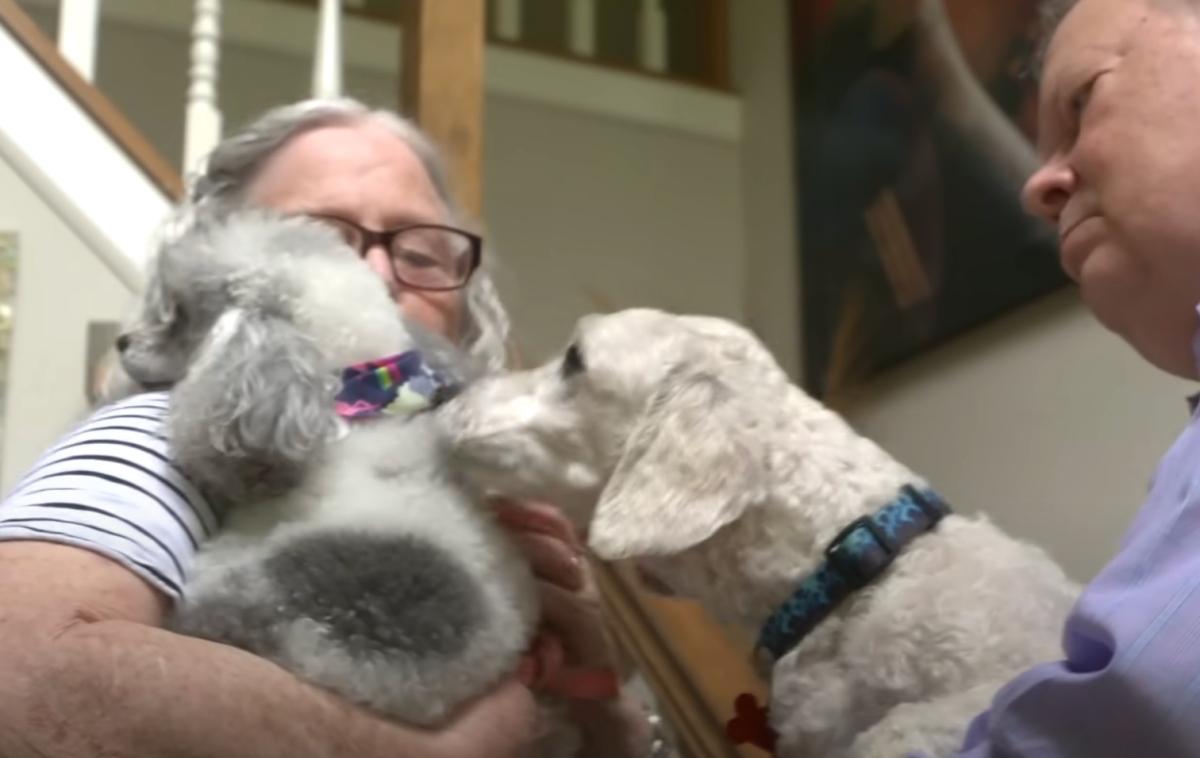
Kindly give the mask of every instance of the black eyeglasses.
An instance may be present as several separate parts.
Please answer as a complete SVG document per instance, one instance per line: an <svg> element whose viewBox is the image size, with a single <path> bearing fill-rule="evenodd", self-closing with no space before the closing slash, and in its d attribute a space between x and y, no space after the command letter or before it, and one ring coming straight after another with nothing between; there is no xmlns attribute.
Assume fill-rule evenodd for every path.
<svg viewBox="0 0 1200 758"><path fill-rule="evenodd" d="M348 220L335 216L309 213L310 218L328 225L338 232L344 241L365 258L369 249L378 244L387 250L394 274L402 284L415 289L446 291L463 288L480 264L482 255L482 237L454 227L434 224L418 224L381 231L370 230Z"/></svg>

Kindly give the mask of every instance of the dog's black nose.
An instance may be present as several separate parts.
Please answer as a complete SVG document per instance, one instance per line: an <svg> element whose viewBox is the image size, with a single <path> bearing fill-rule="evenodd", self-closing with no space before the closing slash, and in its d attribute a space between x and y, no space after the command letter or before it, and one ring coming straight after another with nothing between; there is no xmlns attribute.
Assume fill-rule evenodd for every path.
<svg viewBox="0 0 1200 758"><path fill-rule="evenodd" d="M120 334L115 341L115 347L120 352L124 352L129 346L132 340L128 334Z"/></svg>

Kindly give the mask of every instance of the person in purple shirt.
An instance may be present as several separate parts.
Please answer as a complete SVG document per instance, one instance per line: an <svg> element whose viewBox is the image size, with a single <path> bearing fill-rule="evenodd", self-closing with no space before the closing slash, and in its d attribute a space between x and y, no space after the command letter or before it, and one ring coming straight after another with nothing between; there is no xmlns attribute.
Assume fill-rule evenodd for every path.
<svg viewBox="0 0 1200 758"><path fill-rule="evenodd" d="M1042 70L1038 153L1041 165L1024 186L1025 208L1058 227L1061 263L1100 322L1124 339L1155 367L1188 379L1200 375L1200 39L1200 0L1059 0L1050 10L1053 29ZM960 756L967 758L1033 757L1158 758L1200 755L1200 415L1195 415L1159 465L1145 504L1122 541L1119 553L1084 590L1064 629L1064 659L1028 670L998 692L989 711L970 724Z"/></svg>

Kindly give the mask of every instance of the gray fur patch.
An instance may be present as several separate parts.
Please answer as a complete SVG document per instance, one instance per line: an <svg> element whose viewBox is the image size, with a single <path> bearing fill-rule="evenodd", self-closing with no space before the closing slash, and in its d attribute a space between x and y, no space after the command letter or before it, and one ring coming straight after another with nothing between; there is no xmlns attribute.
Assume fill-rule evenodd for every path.
<svg viewBox="0 0 1200 758"><path fill-rule="evenodd" d="M413 535L373 535L361 532L322 533L295 541L269 559L263 567L279 589L283 616L312 618L328 628L335 641L345 646L348 652L403 652L420 656L451 656L465 649L474 631L481 626L486 612L480 590L462 566L434 544Z"/></svg>
<svg viewBox="0 0 1200 758"><path fill-rule="evenodd" d="M244 575L232 571L226 579L224 592L198 599L183 599L166 621L166 628L174 632L233 646L266 657L273 657L280 649L277 624L283 621L275 609L247 589Z"/></svg>

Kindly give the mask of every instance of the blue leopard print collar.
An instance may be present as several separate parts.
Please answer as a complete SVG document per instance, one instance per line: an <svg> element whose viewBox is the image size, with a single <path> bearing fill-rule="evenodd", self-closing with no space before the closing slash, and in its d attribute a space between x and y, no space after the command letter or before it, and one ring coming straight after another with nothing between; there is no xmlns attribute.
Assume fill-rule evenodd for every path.
<svg viewBox="0 0 1200 758"><path fill-rule="evenodd" d="M876 579L891 563L902 549L917 537L933 529L950 511L949 506L932 490L921 491L906 485L897 497L874 514L857 519L840 532L825 549L825 560L801 582L797 589L764 624L756 645L757 654L769 656L772 663L795 647L847 597Z"/></svg>

